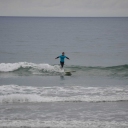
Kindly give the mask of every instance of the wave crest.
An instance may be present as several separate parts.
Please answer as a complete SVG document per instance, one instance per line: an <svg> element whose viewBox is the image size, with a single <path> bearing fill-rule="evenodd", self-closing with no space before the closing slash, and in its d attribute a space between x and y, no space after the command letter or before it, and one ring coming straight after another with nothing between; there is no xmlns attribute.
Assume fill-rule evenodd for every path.
<svg viewBox="0 0 128 128"><path fill-rule="evenodd" d="M57 72L55 73L62 72L63 72L58 65L54 65L54 66L47 64L39 64L24 62L21 62L17 63L1 63L0 66L0 72L3 73L7 73L12 72L14 73L25 74L29 75L34 74L42 74L47 72L52 73Z"/></svg>
<svg viewBox="0 0 128 128"><path fill-rule="evenodd" d="M61 73L65 71L63 70L61 70L59 65L42 64L38 64L25 62L21 62L17 63L1 63L0 66L0 73L16 73L18 75L58 75L58 73ZM65 66L65 70L71 71L75 71L75 73L77 73L81 75L94 75L107 76L120 77L127 78L128 76L128 65L126 64L124 65L120 65L107 67L95 66L94 67L88 66L72 66L74 65Z"/></svg>

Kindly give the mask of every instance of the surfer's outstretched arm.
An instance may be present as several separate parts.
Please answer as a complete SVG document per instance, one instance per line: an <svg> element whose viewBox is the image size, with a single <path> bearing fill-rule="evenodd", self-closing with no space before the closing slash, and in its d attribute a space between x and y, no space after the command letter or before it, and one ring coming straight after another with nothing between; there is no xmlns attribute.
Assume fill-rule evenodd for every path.
<svg viewBox="0 0 128 128"><path fill-rule="evenodd" d="M67 56L66 58L70 60Z"/></svg>
<svg viewBox="0 0 128 128"><path fill-rule="evenodd" d="M59 57L59 56L55 58L56 59L60 58Z"/></svg>

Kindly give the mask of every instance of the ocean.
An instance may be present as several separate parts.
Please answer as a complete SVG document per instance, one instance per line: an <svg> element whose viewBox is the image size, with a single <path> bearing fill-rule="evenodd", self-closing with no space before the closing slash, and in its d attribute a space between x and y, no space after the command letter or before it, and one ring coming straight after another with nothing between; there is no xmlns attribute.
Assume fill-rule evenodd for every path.
<svg viewBox="0 0 128 128"><path fill-rule="evenodd" d="M128 128L128 18L122 17L118 18L118 17L105 18L81 17L77 18L57 17L0 17L0 128L80 128ZM65 55L71 60L65 59L64 69L61 69L59 64L60 59L54 59L63 52L65 52ZM71 72L71 75L66 74L65 72Z"/></svg>

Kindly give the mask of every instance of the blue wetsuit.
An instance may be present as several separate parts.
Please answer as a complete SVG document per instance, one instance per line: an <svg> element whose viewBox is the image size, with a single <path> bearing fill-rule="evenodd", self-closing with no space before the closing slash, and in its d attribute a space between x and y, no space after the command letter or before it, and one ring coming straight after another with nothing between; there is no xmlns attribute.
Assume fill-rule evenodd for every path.
<svg viewBox="0 0 128 128"><path fill-rule="evenodd" d="M60 58L60 63L62 68L63 68L64 62L64 60L65 58L70 59L68 57L64 55L61 55L56 58Z"/></svg>

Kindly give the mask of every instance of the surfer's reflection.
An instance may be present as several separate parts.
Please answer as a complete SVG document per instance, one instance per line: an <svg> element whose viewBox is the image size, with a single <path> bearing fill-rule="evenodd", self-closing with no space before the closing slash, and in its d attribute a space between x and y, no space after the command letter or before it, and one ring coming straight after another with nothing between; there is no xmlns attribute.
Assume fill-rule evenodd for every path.
<svg viewBox="0 0 128 128"><path fill-rule="evenodd" d="M61 80L65 80L64 76L63 75L61 76L60 77Z"/></svg>

